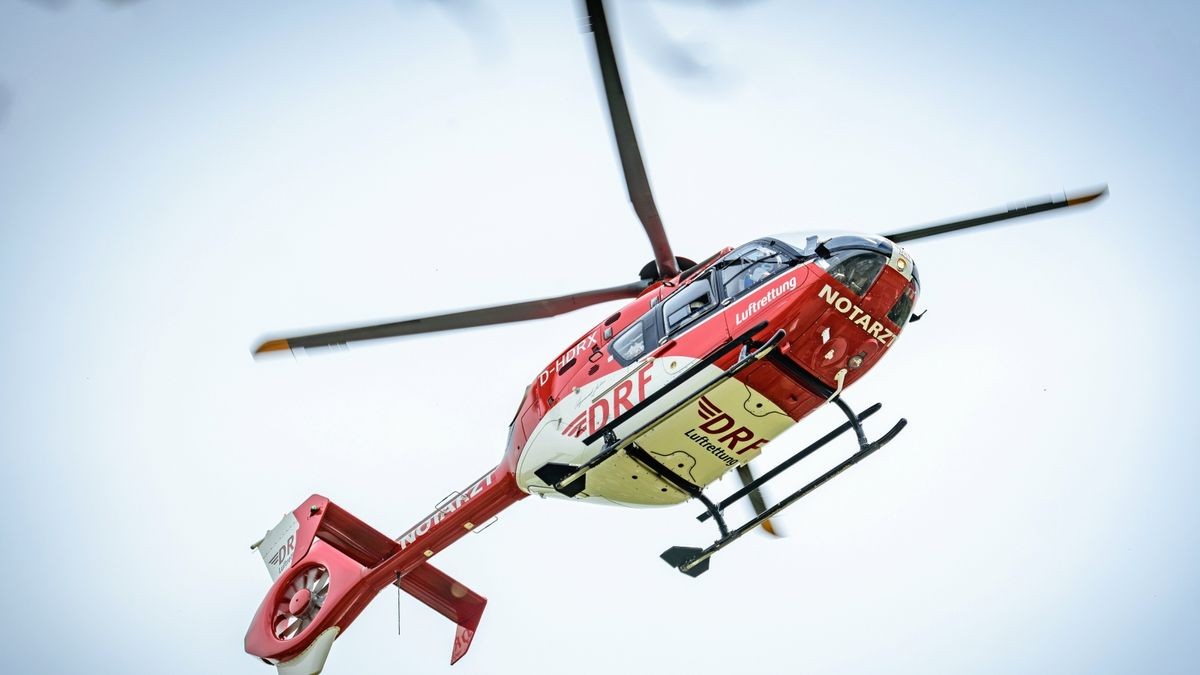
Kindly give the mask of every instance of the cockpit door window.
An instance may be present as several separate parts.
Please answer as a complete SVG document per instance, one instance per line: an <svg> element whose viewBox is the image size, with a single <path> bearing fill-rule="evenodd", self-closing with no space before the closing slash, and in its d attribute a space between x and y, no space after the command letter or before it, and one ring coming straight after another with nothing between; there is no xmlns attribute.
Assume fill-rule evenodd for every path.
<svg viewBox="0 0 1200 675"><path fill-rule="evenodd" d="M716 297L712 287L710 279L711 275L706 275L695 280L687 286L677 291L666 299L663 303L663 314L667 335L675 333L705 315L716 306Z"/></svg>
<svg viewBox="0 0 1200 675"><path fill-rule="evenodd" d="M645 322L639 320L632 324L613 340L610 346L610 352L622 366L627 366L643 354L646 347Z"/></svg>
<svg viewBox="0 0 1200 675"><path fill-rule="evenodd" d="M909 319L911 315L916 296L916 283L911 281L888 314L888 318L899 328L903 328L905 324Z"/></svg>
<svg viewBox="0 0 1200 675"><path fill-rule="evenodd" d="M717 265L725 298L734 298L743 295L789 266L792 260L776 250L761 244L752 244L730 254Z"/></svg>

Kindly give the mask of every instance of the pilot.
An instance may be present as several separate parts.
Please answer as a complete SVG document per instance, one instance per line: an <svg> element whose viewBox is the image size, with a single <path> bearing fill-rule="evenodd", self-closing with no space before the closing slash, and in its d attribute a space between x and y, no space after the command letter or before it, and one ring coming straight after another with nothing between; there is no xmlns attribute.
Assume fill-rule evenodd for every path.
<svg viewBox="0 0 1200 675"><path fill-rule="evenodd" d="M865 253L860 253L848 258L837 265L830 272L832 277L845 285L858 295L863 295L867 288L875 279L883 265L885 260L882 255Z"/></svg>
<svg viewBox="0 0 1200 675"><path fill-rule="evenodd" d="M741 292L745 292L761 283L765 279L770 276L774 268L773 264L765 261L753 264L742 276L742 285Z"/></svg>

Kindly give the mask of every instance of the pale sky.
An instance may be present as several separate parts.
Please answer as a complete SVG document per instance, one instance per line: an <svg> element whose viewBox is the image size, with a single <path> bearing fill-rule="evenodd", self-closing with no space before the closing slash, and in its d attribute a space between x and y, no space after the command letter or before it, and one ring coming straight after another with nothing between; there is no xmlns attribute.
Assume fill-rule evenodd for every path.
<svg viewBox="0 0 1200 675"><path fill-rule="evenodd" d="M895 442L795 506L779 521L788 538L748 537L717 556L703 578L684 578L657 558L670 545L706 546L716 531L695 522L696 505L640 511L528 498L433 562L490 600L472 650L454 673L688 673L1191 672L1200 656L1200 509L1196 377L1200 156L1200 11L1195 3L743 3L624 0L609 9L656 199L677 252L695 259L771 232L840 229L882 232L1107 181L1112 197L1094 208L910 246L922 274L924 320L906 330L886 360L845 396L857 409L884 402L867 431L879 434L901 415L911 423ZM344 353L255 363L248 351L261 334L526 299L630 282L652 255L627 202L577 2L419 2L117 3L51 0L0 4L0 428L1 486L13 507L2 523L9 609L0 619L8 672L272 673L242 651L242 636L270 581L250 543L315 491L382 530L397 535L498 461L522 389L555 355L612 310L604 305L545 321L351 349ZM446 673L454 626L409 597L384 593L334 645L326 673ZM777 462L841 421L833 409L819 411L769 447L756 467ZM826 448L768 489L776 499L853 451L849 441ZM709 67L689 77L664 54L678 48Z"/></svg>

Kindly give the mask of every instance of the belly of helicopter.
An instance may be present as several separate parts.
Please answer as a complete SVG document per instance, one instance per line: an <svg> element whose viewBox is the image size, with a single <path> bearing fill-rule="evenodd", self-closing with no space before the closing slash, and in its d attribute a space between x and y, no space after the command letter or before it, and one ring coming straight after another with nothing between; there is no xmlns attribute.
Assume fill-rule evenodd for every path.
<svg viewBox="0 0 1200 675"><path fill-rule="evenodd" d="M721 374L719 367L711 366L647 407L643 406L615 431L619 443L647 425L651 426L632 441L653 463L635 460L636 450L619 452L587 473L583 490L574 499L633 506L662 506L680 503L691 497L662 473L669 471L690 484L702 488L724 476L731 469L755 459L766 444L795 423L790 416L768 398L738 380L730 379L696 398L699 388ZM521 454L517 474L519 485L530 494L561 496L534 473L548 463L578 467L604 449L603 438L588 446L582 441L623 412L622 407L631 408L676 378L696 360L673 357L644 362L576 389L559 401L538 423Z"/></svg>

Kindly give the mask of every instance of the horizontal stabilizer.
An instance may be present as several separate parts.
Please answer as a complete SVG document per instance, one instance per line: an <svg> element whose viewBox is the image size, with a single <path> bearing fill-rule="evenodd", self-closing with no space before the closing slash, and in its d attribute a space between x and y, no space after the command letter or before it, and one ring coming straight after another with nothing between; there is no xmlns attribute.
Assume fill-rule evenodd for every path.
<svg viewBox="0 0 1200 675"><path fill-rule="evenodd" d="M410 572L402 576L399 582L400 588L455 623L457 628L452 650L451 666L466 654L472 642L487 600L428 563L423 563Z"/></svg>

